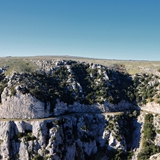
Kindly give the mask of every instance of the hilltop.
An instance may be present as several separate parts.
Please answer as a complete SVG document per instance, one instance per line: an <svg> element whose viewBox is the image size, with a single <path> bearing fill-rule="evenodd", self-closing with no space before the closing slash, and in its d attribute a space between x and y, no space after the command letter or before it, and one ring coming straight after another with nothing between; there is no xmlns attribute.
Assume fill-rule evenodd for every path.
<svg viewBox="0 0 160 160"><path fill-rule="evenodd" d="M124 63L118 61L115 65L111 60L105 65L91 62L96 59L83 59L84 61L66 60L70 57L60 57L65 60L56 59L57 57L37 57L15 58L9 57L7 58L2 58L0 62L1 67L0 72L1 81L0 84L0 91L2 104L0 117L17 118L29 117L31 118L46 117L54 115L58 115L67 112L79 112L80 110L90 112L94 111L98 112L115 111L139 108L150 105L160 113L160 111L157 106L159 106L160 100L159 92L160 92L159 74L158 68L156 73L145 72L132 75L127 70ZM24 106L20 113L16 114L17 109L24 104ZM5 111L6 106L10 106L10 108L15 108L10 112ZM97 60L97 62L102 62L102 60ZM148 62L142 62L145 68L144 64ZM153 69L151 65L150 70ZM86 107L89 105L93 107ZM23 113L26 112L27 116ZM132 63L138 63L137 61ZM126 64L130 62L126 62Z"/></svg>
<svg viewBox="0 0 160 160"><path fill-rule="evenodd" d="M125 67L125 68L129 74L133 75L137 73L151 73L158 74L159 76L160 62L158 61L151 61L133 60L124 60L106 59L102 59L88 58L80 57L62 56L41 56L23 57L12 57L8 56L10 57L1 57L0 60L0 67L5 66L11 66L13 67L9 69L7 73L9 73L14 70L22 72L20 71L27 71L29 69L34 70L37 65L35 66L33 61L38 60L46 61L47 60L71 60L76 61L89 63L100 64L107 67L114 67L114 65Z"/></svg>

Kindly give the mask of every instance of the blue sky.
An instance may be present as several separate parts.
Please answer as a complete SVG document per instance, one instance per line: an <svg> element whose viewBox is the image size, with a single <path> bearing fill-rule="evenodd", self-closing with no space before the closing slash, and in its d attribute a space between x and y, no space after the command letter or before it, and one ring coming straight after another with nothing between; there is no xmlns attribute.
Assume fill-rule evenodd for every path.
<svg viewBox="0 0 160 160"><path fill-rule="evenodd" d="M7 56L24 56L47 55L64 55L110 59L143 60L160 60L160 1L158 0L150 1L152 0L29 0L25 1L19 0L0 0L0 57Z"/></svg>

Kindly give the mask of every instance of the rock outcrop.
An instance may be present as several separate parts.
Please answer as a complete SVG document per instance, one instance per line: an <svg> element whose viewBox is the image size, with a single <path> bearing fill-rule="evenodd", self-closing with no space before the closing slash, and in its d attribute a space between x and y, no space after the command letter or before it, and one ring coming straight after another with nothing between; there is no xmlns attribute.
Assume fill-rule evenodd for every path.
<svg viewBox="0 0 160 160"><path fill-rule="evenodd" d="M21 92L17 92L15 96L6 96L7 89L4 89L4 91L1 96L2 102L2 103L0 106L0 118L28 118L26 119L35 118L39 118L48 117L50 116L49 107L50 109L49 103L45 109L44 104L44 103L40 101L36 98L32 96L29 94L22 94Z"/></svg>
<svg viewBox="0 0 160 160"><path fill-rule="evenodd" d="M138 74L132 77L124 70L123 66L116 65L116 70L114 67L108 68L99 64L86 63L82 62L53 60L48 61L38 60L32 61L37 68L32 72L28 72L31 67L26 68L23 73L14 72L6 76L5 74L8 66L0 68L0 95L1 93L0 104L0 159L7 160L16 160L20 159L25 160L92 160L128 159L137 160L138 155L143 156L147 155L140 155L141 151L145 152L145 148L142 144L143 132L143 128L145 121L145 117L148 112L158 113L153 115L153 123L148 125L154 129L149 131L155 136L152 140L148 139L147 143L153 145L147 157L151 159L159 156L158 152L160 148L160 119L158 114L160 114L160 85L159 76L144 74ZM150 118L147 122L151 122Z"/></svg>
<svg viewBox="0 0 160 160"><path fill-rule="evenodd" d="M0 121L0 153L1 159L21 159L25 160L32 159L36 157L47 159L51 159L62 160L60 159L68 160L68 159L72 160L79 159L84 160L90 157L95 156L100 148L104 148L105 153L104 157L107 157L107 150L116 149L122 149L122 151L126 151L126 146L125 137L123 136L119 141L115 138L113 130L105 130L108 122L103 115L97 114L94 115L90 114L85 114L83 115L76 115L64 116L56 118L33 120L24 121L20 120L13 121L3 120Z"/></svg>
<svg viewBox="0 0 160 160"><path fill-rule="evenodd" d="M128 102L124 101L122 101L116 105L106 102L103 104L97 104L89 105L81 104L77 102L74 102L73 105L68 105L67 103L61 102L58 99L53 112L49 112L51 107L49 102L48 101L47 106L42 102L35 97L28 93L29 94L23 94L19 91L17 90L15 95L13 96L8 96L7 94L9 91L5 88L1 96L2 102L0 106L0 118L25 118L29 119L34 118L42 118L46 117L62 115L68 113L80 113L78 112L87 113L101 113L117 111L121 111L132 108L132 109L136 109L136 106Z"/></svg>

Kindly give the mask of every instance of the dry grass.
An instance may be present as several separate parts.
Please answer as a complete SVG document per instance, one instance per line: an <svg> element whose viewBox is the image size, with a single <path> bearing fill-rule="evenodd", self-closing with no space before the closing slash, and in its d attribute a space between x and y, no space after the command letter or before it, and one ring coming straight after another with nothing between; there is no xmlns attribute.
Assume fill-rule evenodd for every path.
<svg viewBox="0 0 160 160"><path fill-rule="evenodd" d="M136 73L143 73L141 72L151 73L155 74L160 75L160 72L158 72L158 69L160 69L160 61L136 61L128 60L130 61L124 60L117 60L101 59L87 58L79 57L61 56L37 56L33 57L10 57L0 58L0 67L7 66L9 66L7 73L8 74L9 74L13 71L23 72L27 71L29 72L35 70L37 66L32 62L29 60L49 60L53 59L66 60L73 60L77 61L90 63L101 64L105 66L110 67L114 65L114 64L125 65L127 72L128 72L132 75Z"/></svg>
<svg viewBox="0 0 160 160"><path fill-rule="evenodd" d="M10 75L13 71L22 72L30 72L34 71L36 67L35 64L30 61L29 60L29 59L13 57L14 58L10 57L6 57L8 58L0 58L0 68L7 66L8 66L6 73L8 75Z"/></svg>

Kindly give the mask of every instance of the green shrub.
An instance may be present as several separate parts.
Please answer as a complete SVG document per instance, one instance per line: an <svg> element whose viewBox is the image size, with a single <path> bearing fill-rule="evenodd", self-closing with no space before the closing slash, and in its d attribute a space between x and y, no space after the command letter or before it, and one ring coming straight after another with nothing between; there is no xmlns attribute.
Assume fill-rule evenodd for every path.
<svg viewBox="0 0 160 160"><path fill-rule="evenodd" d="M160 134L160 130L156 130L156 133Z"/></svg>
<svg viewBox="0 0 160 160"><path fill-rule="evenodd" d="M32 160L43 160L43 157L38 154L36 155L35 156Z"/></svg>
<svg viewBox="0 0 160 160"><path fill-rule="evenodd" d="M20 132L17 133L17 138L22 138L24 135L24 133Z"/></svg>
<svg viewBox="0 0 160 160"><path fill-rule="evenodd" d="M14 96L16 95L16 91L14 87L12 87L10 88L11 92L11 95Z"/></svg>
<svg viewBox="0 0 160 160"><path fill-rule="evenodd" d="M147 114L145 117L144 125L143 127L143 131L144 137L142 145L143 147L142 151L139 153L137 157L138 157L138 160L142 160L147 159L152 155L157 153L160 152L160 148L159 146L155 146L154 143L151 143L154 141L156 134L155 129L153 125L153 115L151 114Z"/></svg>

